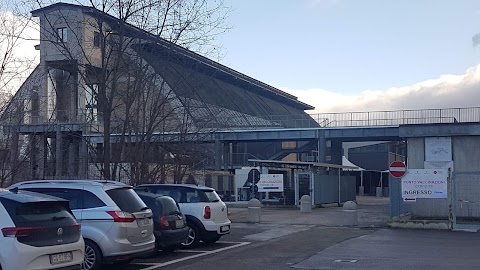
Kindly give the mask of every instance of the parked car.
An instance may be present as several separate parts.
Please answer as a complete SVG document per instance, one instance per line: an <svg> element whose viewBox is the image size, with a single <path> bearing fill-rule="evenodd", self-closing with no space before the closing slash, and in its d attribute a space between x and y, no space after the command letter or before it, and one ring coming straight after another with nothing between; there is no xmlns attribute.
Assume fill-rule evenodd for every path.
<svg viewBox="0 0 480 270"><path fill-rule="evenodd" d="M213 188L202 186L183 184L148 184L135 187L136 191L150 192L156 194L167 195L173 198L180 206L180 210L185 214L189 231L188 239L182 245L186 248L193 248L197 246L201 240L208 244L213 243L219 240L221 236L230 233L231 222L227 216L227 208L225 204L220 198Z"/></svg>
<svg viewBox="0 0 480 270"><path fill-rule="evenodd" d="M81 269L84 256L84 241L81 235L81 228L72 213L66 200L38 194L19 194L0 188L0 269L6 270L51 269Z"/></svg>
<svg viewBox="0 0 480 270"><path fill-rule="evenodd" d="M99 269L103 263L127 263L135 258L152 252L155 246L155 239L153 232L152 212L133 190L131 186L119 182L111 181L83 180L38 180L18 183L8 188L12 190L25 190L47 194L68 200L73 213L82 226L82 235L85 241L85 257L82 269L88 270Z"/></svg>
<svg viewBox="0 0 480 270"><path fill-rule="evenodd" d="M137 191L138 195L153 212L154 233L156 240L156 245L158 251L160 249L166 252L172 252L180 247L182 243L187 240L189 229L186 225L186 216L180 212L180 208L173 198L167 196Z"/></svg>

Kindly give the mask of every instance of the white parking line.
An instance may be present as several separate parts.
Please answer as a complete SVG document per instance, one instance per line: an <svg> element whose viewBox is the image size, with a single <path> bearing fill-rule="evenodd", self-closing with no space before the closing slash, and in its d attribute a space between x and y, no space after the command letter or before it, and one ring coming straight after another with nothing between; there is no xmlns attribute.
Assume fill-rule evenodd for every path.
<svg viewBox="0 0 480 270"><path fill-rule="evenodd" d="M252 242L217 242L220 243L238 243L235 245L222 248L211 251L203 251L202 253L198 254L197 254L183 258L178 259L163 263L156 264L141 270L152 270L166 266L191 259L200 257L220 252L231 249L236 248L250 244Z"/></svg>

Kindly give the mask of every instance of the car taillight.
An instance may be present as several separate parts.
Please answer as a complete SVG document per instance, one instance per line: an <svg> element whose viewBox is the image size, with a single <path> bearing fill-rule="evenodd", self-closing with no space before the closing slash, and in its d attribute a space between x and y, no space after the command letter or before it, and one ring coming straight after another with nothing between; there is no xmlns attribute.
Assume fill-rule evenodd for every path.
<svg viewBox="0 0 480 270"><path fill-rule="evenodd" d="M211 210L210 206L205 206L204 209L204 215L203 215L205 219L210 219L211 217Z"/></svg>
<svg viewBox="0 0 480 270"><path fill-rule="evenodd" d="M81 225L82 224L78 223L72 226L72 227L78 230L79 231L81 231Z"/></svg>
<svg viewBox="0 0 480 270"><path fill-rule="evenodd" d="M163 216L161 217L160 218L160 223L161 229L170 229L170 225L167 219L167 217Z"/></svg>
<svg viewBox="0 0 480 270"><path fill-rule="evenodd" d="M116 222L134 222L135 220L135 216L134 216L130 213L122 211L107 211L108 214L113 217L115 223Z"/></svg>
<svg viewBox="0 0 480 270"><path fill-rule="evenodd" d="M2 233L4 237L24 237L36 233L47 231L47 228L37 227L7 227L1 229Z"/></svg>

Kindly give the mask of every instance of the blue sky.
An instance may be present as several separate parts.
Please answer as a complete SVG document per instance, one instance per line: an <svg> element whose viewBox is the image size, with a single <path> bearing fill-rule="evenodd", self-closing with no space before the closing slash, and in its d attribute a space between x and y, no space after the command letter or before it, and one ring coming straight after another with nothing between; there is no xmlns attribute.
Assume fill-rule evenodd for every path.
<svg viewBox="0 0 480 270"><path fill-rule="evenodd" d="M381 0L224 0L233 8L228 21L234 27L219 40L224 49L225 55L221 63L264 82L280 88L300 90L323 89L336 94L357 95L367 90L386 91L393 87L404 87L449 74L465 75L467 68L476 67L480 61L480 48L472 47L472 36L480 31L480 0L405 0L401 1Z"/></svg>
<svg viewBox="0 0 480 270"><path fill-rule="evenodd" d="M471 37L480 32L480 0L223 0L232 10L227 22L233 28L217 39L224 55L220 63L296 96L300 100L316 107L314 112L333 112L471 107L480 107L480 45L474 48ZM27 41L16 51L37 53Z"/></svg>

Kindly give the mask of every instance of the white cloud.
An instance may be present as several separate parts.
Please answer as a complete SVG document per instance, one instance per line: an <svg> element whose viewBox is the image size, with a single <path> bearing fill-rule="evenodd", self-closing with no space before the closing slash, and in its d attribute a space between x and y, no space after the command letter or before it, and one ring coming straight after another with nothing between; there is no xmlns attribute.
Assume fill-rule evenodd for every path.
<svg viewBox="0 0 480 270"><path fill-rule="evenodd" d="M470 107L480 106L480 64L467 70L465 74L461 75L443 75L436 79L428 80L409 86L399 87L394 87L384 90L368 90L355 94L341 94L322 89L309 89L303 90L299 89L279 88L298 97L300 101L315 106L315 112L343 112L364 111L418 109L445 108Z"/></svg>

